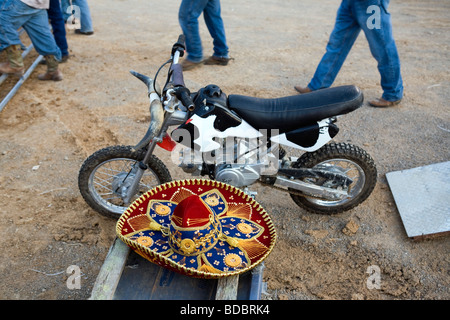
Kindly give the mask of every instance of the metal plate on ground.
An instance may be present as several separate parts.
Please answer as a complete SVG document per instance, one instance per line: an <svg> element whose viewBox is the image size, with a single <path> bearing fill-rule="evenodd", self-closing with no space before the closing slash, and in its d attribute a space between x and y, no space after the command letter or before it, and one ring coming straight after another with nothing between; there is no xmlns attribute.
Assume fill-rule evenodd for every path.
<svg viewBox="0 0 450 320"><path fill-rule="evenodd" d="M450 161L406 170L391 172L386 174L387 179L400 215L408 236L412 238L419 238L424 236L450 232Z"/></svg>

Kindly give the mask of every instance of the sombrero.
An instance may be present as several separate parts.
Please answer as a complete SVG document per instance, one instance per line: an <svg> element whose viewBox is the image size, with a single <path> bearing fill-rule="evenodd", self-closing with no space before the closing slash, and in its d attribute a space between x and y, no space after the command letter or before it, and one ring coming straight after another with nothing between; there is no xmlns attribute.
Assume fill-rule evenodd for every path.
<svg viewBox="0 0 450 320"><path fill-rule="evenodd" d="M273 249L276 239L276 232L268 214L254 199L239 189L227 184L211 180L196 179L174 181L160 185L150 190L135 201L121 216L116 225L116 233L121 240L143 257L152 262L180 273L194 277L214 279L243 273L253 268L263 261Z"/></svg>

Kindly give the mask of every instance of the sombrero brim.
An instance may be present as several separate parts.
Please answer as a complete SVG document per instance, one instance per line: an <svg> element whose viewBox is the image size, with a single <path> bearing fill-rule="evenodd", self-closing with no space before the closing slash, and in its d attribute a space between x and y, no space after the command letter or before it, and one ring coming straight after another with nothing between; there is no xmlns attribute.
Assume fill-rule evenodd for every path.
<svg viewBox="0 0 450 320"><path fill-rule="evenodd" d="M116 235L132 249L149 261L179 273L194 277L212 279L241 274L250 270L258 265L271 253L276 241L276 231L269 215L256 201L241 190L230 185L212 180L200 179L174 181L160 185L150 190L135 201L121 216L116 225ZM223 231L237 240L237 244L234 248L221 241L217 242L217 248L202 256L188 257L173 252L162 234L151 227L151 224L168 224L174 208L179 203L188 197L194 195L205 197L211 194L219 195L221 204L211 208L222 223ZM237 266L227 263L225 258L218 259L219 245L223 257L225 252L230 256L234 257L241 256L245 262ZM163 203L165 208L170 207L170 210L156 212L158 203Z"/></svg>

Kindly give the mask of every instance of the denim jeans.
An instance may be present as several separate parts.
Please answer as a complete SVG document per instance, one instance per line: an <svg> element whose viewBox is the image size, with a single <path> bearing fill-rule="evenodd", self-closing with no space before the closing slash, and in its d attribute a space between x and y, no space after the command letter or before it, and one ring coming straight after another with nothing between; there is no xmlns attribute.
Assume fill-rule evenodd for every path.
<svg viewBox="0 0 450 320"><path fill-rule="evenodd" d="M66 56L69 54L68 50L68 46L66 36L65 24L63 18L60 4L59 0L50 0L50 6L47 11L53 31L53 35L57 44L61 51L62 56Z"/></svg>
<svg viewBox="0 0 450 320"><path fill-rule="evenodd" d="M395 101L403 98L403 84L400 69L400 61L396 46L392 32L391 17L387 9L390 0L343 0L338 10L335 25L326 48L326 52L319 64L313 77L308 86L312 90L330 87L334 81L348 54L359 34L362 28L368 41L371 53L378 63L378 68L381 78L381 86L383 90L382 98L388 101ZM373 11L367 8L372 5L378 6L379 10ZM379 25L374 24L374 18L379 20ZM373 16L378 11L380 16Z"/></svg>
<svg viewBox="0 0 450 320"><path fill-rule="evenodd" d="M20 27L24 28L32 42L34 47L41 56L54 55L58 61L61 59L61 52L54 39L48 21L47 9L36 9L29 6L19 0L0 0L0 51L3 50L12 45L22 44L17 31Z"/></svg>
<svg viewBox="0 0 450 320"><path fill-rule="evenodd" d="M223 21L221 17L221 11L220 0L182 0L179 11L179 22L186 39L186 43L187 59L194 62L199 62L203 59L202 44L200 36L198 19L203 12L205 22L209 32L213 40L213 56L228 58L228 47L227 45Z"/></svg>
<svg viewBox="0 0 450 320"><path fill-rule="evenodd" d="M78 6L79 10L79 18L81 26L81 32L94 32L91 16L90 9L87 0L71 0L73 6ZM73 14L77 15L78 12L75 8L75 13L70 7L70 0L61 0L61 5L63 16L65 21Z"/></svg>

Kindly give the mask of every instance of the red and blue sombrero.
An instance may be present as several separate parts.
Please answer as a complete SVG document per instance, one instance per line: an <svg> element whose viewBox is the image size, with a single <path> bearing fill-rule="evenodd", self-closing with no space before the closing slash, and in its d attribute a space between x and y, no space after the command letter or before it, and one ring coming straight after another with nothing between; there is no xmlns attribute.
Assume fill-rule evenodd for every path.
<svg viewBox="0 0 450 320"><path fill-rule="evenodd" d="M211 279L240 274L253 268L263 261L273 249L276 239L276 232L268 214L256 201L241 190L230 185L211 180L196 179L175 181L158 186L149 191L134 202L122 215L117 222L116 230L118 237L139 254L152 262L180 273L195 277Z"/></svg>

